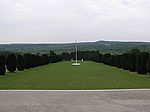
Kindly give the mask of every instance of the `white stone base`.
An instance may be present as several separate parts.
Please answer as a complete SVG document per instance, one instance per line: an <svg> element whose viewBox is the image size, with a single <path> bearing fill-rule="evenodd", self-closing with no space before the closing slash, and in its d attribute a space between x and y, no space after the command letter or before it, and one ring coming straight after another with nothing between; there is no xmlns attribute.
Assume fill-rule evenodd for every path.
<svg viewBox="0 0 150 112"><path fill-rule="evenodd" d="M80 66L80 63L74 63L71 65L76 66Z"/></svg>

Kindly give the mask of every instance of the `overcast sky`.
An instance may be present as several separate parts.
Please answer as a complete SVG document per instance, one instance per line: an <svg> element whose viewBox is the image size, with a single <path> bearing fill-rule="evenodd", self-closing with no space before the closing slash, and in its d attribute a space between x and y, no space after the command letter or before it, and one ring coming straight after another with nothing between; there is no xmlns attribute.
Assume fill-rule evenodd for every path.
<svg viewBox="0 0 150 112"><path fill-rule="evenodd" d="M42 43L44 42L48 43L57 42L72 42L76 40L81 41L111 40L134 41L150 41L150 0L0 0L0 43L25 42L38 42Z"/></svg>

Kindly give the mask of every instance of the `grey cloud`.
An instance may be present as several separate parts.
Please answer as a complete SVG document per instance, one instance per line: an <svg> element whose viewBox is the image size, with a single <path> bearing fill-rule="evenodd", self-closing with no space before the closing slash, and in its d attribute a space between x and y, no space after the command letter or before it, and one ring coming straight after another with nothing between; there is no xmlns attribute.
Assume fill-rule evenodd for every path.
<svg viewBox="0 0 150 112"><path fill-rule="evenodd" d="M107 40L135 40L150 41L149 36L150 38L150 31L149 33L150 25L150 1L148 0L89 0L0 0L0 15L1 13L0 22L0 42L8 43L11 42L68 42L76 40L83 41L91 41L104 39Z"/></svg>

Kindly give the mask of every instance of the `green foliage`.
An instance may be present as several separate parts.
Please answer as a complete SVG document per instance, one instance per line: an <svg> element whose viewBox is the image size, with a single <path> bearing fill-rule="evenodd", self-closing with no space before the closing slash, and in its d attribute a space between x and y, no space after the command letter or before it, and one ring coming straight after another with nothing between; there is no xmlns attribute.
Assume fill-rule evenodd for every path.
<svg viewBox="0 0 150 112"><path fill-rule="evenodd" d="M2 55L0 55L0 75L4 75L6 71L5 64L5 57Z"/></svg>
<svg viewBox="0 0 150 112"><path fill-rule="evenodd" d="M31 67L31 60L32 62L31 57L32 55L28 53L24 54L24 59L25 65L25 69L30 69Z"/></svg>
<svg viewBox="0 0 150 112"><path fill-rule="evenodd" d="M150 75L150 56L149 58L146 65L147 70Z"/></svg>
<svg viewBox="0 0 150 112"><path fill-rule="evenodd" d="M11 72L15 72L16 70L17 63L16 56L14 53L12 53L8 55L7 58L7 70L9 70Z"/></svg>
<svg viewBox="0 0 150 112"><path fill-rule="evenodd" d="M140 52L140 50L136 48L133 49L132 48L130 52L129 50L129 54L139 54Z"/></svg>
<svg viewBox="0 0 150 112"><path fill-rule="evenodd" d="M129 67L127 67L130 71L135 72L136 70L136 56L135 52L130 53L132 54L128 54L128 58L127 61L128 65L127 66Z"/></svg>
<svg viewBox="0 0 150 112"><path fill-rule="evenodd" d="M25 67L25 63L24 58L22 55L18 54L17 57L17 68L19 71L23 71Z"/></svg>
<svg viewBox="0 0 150 112"><path fill-rule="evenodd" d="M69 61L71 59L71 55L67 52L63 52L62 54L61 52L61 58L64 60Z"/></svg>
<svg viewBox="0 0 150 112"><path fill-rule="evenodd" d="M83 51L101 51L99 52L103 54L107 53L116 54L121 54L127 52L138 52L139 49L142 52L149 52L150 54L150 43L146 42L126 42L108 41L98 41L96 42L92 42L78 43L78 50ZM58 54L61 54L63 52L68 52L70 53L75 51L75 43L71 43L67 44L4 44L0 44L0 51L3 52L7 53L7 51L15 52L32 53L36 53L38 52L43 54L44 53L49 53L49 50L53 50L54 51Z"/></svg>
<svg viewBox="0 0 150 112"><path fill-rule="evenodd" d="M136 58L136 68L138 73L141 74L147 74L147 70L146 66L148 58L149 58L149 54L145 52L138 54Z"/></svg>
<svg viewBox="0 0 150 112"><path fill-rule="evenodd" d="M62 61L62 60L61 56L56 54L55 52L51 50L49 54L49 62L51 63L55 63L61 61Z"/></svg>

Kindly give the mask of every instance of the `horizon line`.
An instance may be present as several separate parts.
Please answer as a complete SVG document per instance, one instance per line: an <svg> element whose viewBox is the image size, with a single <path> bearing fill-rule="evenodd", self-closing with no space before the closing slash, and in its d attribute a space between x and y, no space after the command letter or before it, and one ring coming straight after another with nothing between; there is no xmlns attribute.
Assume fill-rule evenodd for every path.
<svg viewBox="0 0 150 112"><path fill-rule="evenodd" d="M75 43L75 41L73 42L74 41L70 42L10 42L6 43L8 42L4 43L0 43L1 44L68 44ZM78 41L78 43L84 43L97 42L103 41L108 42L137 42L144 43L142 42L146 43L150 43L150 41L136 40L97 40L93 41Z"/></svg>

